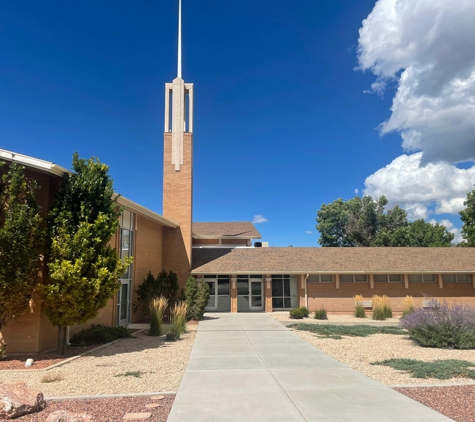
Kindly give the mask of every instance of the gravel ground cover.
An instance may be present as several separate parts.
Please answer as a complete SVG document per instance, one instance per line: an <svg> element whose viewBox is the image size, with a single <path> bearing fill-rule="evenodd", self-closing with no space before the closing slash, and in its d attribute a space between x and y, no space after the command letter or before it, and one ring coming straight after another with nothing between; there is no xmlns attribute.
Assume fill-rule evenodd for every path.
<svg viewBox="0 0 475 422"><path fill-rule="evenodd" d="M104 422L121 421L123 417L126 413L136 413L147 412L153 415L145 421L161 422L165 422L173 404L174 396L165 396L164 400L155 401L148 397L139 396L137 397L129 397L102 399L80 400L54 401L47 401L47 406L42 412L32 415L28 415L15 419L15 421L30 422L44 422L50 413L59 410L64 410L77 413L86 413L92 416L94 422ZM160 407L148 409L144 406L150 403L159 403Z"/></svg>
<svg viewBox="0 0 475 422"><path fill-rule="evenodd" d="M474 381L464 378L453 378L446 380L430 378L425 379L413 378L408 373L396 370L386 366L370 365L371 362L400 358L415 359L429 362L438 360L455 359L475 362L475 350L456 350L425 348L416 345L406 335L376 334L365 337L344 337L340 340L324 338L320 338L311 332L294 330L295 333L308 342L337 360L358 371L386 385L445 384L461 383L465 382L469 383Z"/></svg>
<svg viewBox="0 0 475 422"><path fill-rule="evenodd" d="M164 336L158 337L150 337L144 332L137 333L134 338L123 339L115 343L65 364L51 370L30 372L26 371L8 371L0 372L0 383L24 382L32 388L42 391L45 397L139 393L167 391L177 391L188 362L196 332L191 330L175 342L166 342Z"/></svg>
<svg viewBox="0 0 475 422"><path fill-rule="evenodd" d="M428 387L415 388L417 387L405 388L395 388L395 390L433 409L458 422L471 422L475 421L475 386L469 386Z"/></svg>
<svg viewBox="0 0 475 422"><path fill-rule="evenodd" d="M310 313L310 316L301 320L290 319L288 310L281 312L273 312L268 314L279 322L294 322L317 323L337 323L341 322L348 323L358 323L379 322L377 323L386 322L384 323L390 322L392 323L399 322L399 317L390 318L384 321L374 321L369 315L365 318L357 318L351 315L336 315L328 314L328 320L318 320L313 318L313 313Z"/></svg>
<svg viewBox="0 0 475 422"><path fill-rule="evenodd" d="M65 355L59 355L52 351L39 353L25 354L16 354L8 356L6 359L0 361L0 370L19 370L42 369L60 362L64 360L81 354L98 347L97 345L95 346L72 348L65 348ZM32 367L25 367L25 363L28 358L32 358L34 361Z"/></svg>

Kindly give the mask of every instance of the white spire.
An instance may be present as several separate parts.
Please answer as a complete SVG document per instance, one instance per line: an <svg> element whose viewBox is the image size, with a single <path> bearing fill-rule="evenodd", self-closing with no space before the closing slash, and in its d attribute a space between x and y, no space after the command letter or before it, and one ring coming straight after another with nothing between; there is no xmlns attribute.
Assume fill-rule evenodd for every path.
<svg viewBox="0 0 475 422"><path fill-rule="evenodd" d="M181 26L181 0L179 0L179 12L178 33L178 72L177 76L178 78L182 78L182 48L181 31L182 33Z"/></svg>

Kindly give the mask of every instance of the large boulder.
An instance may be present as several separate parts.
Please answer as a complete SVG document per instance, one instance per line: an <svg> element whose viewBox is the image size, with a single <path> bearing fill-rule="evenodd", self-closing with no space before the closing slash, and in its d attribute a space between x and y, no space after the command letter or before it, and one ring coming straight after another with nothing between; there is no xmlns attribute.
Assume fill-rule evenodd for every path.
<svg viewBox="0 0 475 422"><path fill-rule="evenodd" d="M73 413L63 410L58 410L53 412L47 417L46 422L93 422L92 416L85 413Z"/></svg>
<svg viewBox="0 0 475 422"><path fill-rule="evenodd" d="M13 384L6 384L0 385L0 419L12 419L20 416L37 412L45 408L46 404L42 392L30 388L24 383L17 383Z"/></svg>

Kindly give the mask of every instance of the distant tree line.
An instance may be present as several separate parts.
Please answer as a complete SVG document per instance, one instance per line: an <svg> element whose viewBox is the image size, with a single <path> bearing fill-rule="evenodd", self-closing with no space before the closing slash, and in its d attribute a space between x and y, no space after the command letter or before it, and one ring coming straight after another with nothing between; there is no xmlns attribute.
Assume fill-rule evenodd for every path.
<svg viewBox="0 0 475 422"><path fill-rule="evenodd" d="M370 195L344 200L340 198L328 204L323 204L317 213L317 222L316 229L320 232L319 245L326 247L448 247L454 239L454 234L449 232L446 227L438 223L433 224L420 219L413 221L408 221L406 211L397 205L386 211L388 201L384 195L375 200ZM457 246L475 246L475 190L467 194L467 199L463 204L467 207L460 213L463 224L461 233L464 240Z"/></svg>

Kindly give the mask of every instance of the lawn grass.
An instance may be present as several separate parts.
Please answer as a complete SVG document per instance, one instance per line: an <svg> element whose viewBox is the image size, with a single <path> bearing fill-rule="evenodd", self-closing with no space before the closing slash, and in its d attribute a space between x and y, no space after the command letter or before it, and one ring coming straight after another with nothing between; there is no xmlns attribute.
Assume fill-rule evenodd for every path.
<svg viewBox="0 0 475 422"><path fill-rule="evenodd" d="M372 363L370 365L381 365L388 366L394 369L405 371L411 374L413 378L425 378L448 379L456 377L459 377L475 379L475 363L463 360L441 360L433 362L427 362L411 359L391 359Z"/></svg>
<svg viewBox="0 0 475 422"><path fill-rule="evenodd" d="M392 326L381 326L355 325L351 326L335 325L331 325L309 324L301 323L299 324L295 324L288 326L291 328L302 331L308 331L314 333L323 338L342 339L342 336L365 337L375 334L388 334L403 335L408 333L398 327Z"/></svg>

